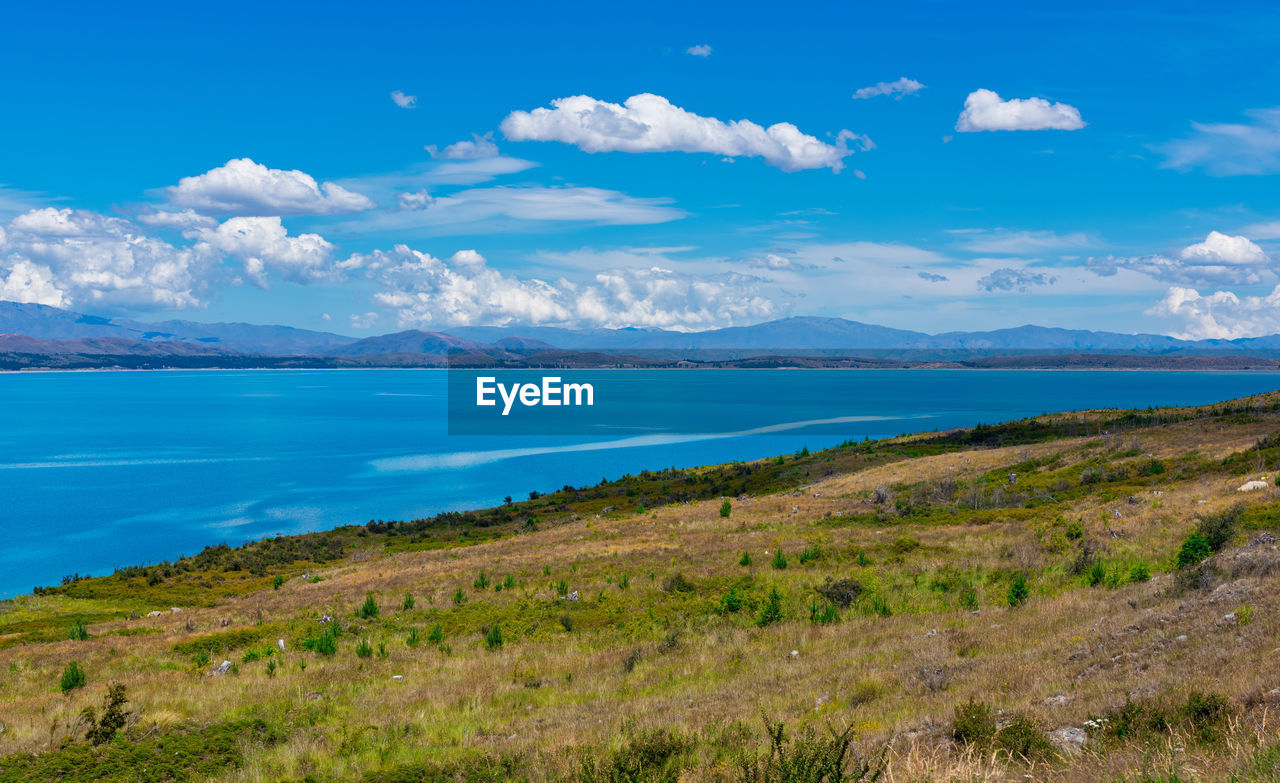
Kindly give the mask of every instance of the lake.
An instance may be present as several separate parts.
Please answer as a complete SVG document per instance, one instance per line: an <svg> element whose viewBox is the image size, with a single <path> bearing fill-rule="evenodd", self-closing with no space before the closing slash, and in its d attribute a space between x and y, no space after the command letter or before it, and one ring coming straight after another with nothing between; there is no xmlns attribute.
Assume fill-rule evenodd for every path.
<svg viewBox="0 0 1280 783"><path fill-rule="evenodd" d="M101 574L120 566L171 559L203 547L381 519L407 519L500 503L504 497L585 484L647 469L751 459L858 439L995 422L1051 411L1214 402L1280 388L1280 374L1253 372L886 370L574 370L572 378L594 380L603 411L576 428L486 429L450 416L448 370L325 370L321 371L177 371L0 374L0 536L0 596L13 596L72 573Z"/></svg>

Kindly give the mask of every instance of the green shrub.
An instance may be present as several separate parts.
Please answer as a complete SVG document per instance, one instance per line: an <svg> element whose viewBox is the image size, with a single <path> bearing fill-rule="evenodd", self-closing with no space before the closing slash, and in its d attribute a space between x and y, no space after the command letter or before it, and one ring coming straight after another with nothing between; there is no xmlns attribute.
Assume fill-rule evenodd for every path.
<svg viewBox="0 0 1280 783"><path fill-rule="evenodd" d="M1078 521L1073 521L1066 524L1064 531L1066 538L1073 541L1082 539L1085 532L1083 524Z"/></svg>
<svg viewBox="0 0 1280 783"><path fill-rule="evenodd" d="M806 727L793 737L787 738L783 723L770 723L766 720L766 730L771 744L766 757L742 760L740 783L830 783L880 780L885 770L885 751L863 759L853 750L853 729L849 726L838 732L833 729L825 736L818 735L811 727Z"/></svg>
<svg viewBox="0 0 1280 783"><path fill-rule="evenodd" d="M752 559L750 553L744 550L741 555L738 561L738 565L745 567L752 565Z"/></svg>
<svg viewBox="0 0 1280 783"><path fill-rule="evenodd" d="M890 546L891 550L896 554L901 555L907 554L919 548L921 544L917 539L907 536L903 536L894 540Z"/></svg>
<svg viewBox="0 0 1280 783"><path fill-rule="evenodd" d="M1140 475L1147 476L1162 475L1166 470L1164 464L1158 459L1153 458L1141 464L1138 471Z"/></svg>
<svg viewBox="0 0 1280 783"><path fill-rule="evenodd" d="M628 674L632 672L642 659L643 655L640 649L633 649L623 660L622 665L623 671Z"/></svg>
<svg viewBox="0 0 1280 783"><path fill-rule="evenodd" d="M736 585L728 590L721 598L716 609L717 613L722 615L735 613L741 610L745 604L745 597Z"/></svg>
<svg viewBox="0 0 1280 783"><path fill-rule="evenodd" d="M1213 551L1207 539L1197 532L1188 536L1183 542L1176 557L1176 567L1181 569L1198 564L1212 555Z"/></svg>
<svg viewBox="0 0 1280 783"><path fill-rule="evenodd" d="M560 616L559 621L560 624L565 631L570 633L574 630L575 624L574 618L566 613Z"/></svg>
<svg viewBox="0 0 1280 783"><path fill-rule="evenodd" d="M1106 575L1106 569L1104 563L1100 560L1095 560L1087 573L1087 578L1089 586L1097 586L1105 581Z"/></svg>
<svg viewBox="0 0 1280 783"><path fill-rule="evenodd" d="M355 654L361 658L370 658L373 654L373 648L369 638L361 638L357 643L355 650Z"/></svg>
<svg viewBox="0 0 1280 783"><path fill-rule="evenodd" d="M997 726L995 714L986 703L977 701L974 697L970 697L969 703L955 706L952 730L952 737L958 743L965 745L987 746L993 744Z"/></svg>
<svg viewBox="0 0 1280 783"><path fill-rule="evenodd" d="M427 638L428 643L439 645L445 638L441 623L435 623L428 633Z"/></svg>
<svg viewBox="0 0 1280 783"><path fill-rule="evenodd" d="M401 606L402 611L410 611L415 607L416 601L415 597L413 596L411 592L406 591Z"/></svg>
<svg viewBox="0 0 1280 783"><path fill-rule="evenodd" d="M787 568L788 562L786 557L782 549L778 548L775 552L771 560L771 566L775 569L781 570Z"/></svg>
<svg viewBox="0 0 1280 783"><path fill-rule="evenodd" d="M81 620L77 619L72 622L69 628L68 638L72 640L82 641L90 638L86 624Z"/></svg>
<svg viewBox="0 0 1280 783"><path fill-rule="evenodd" d="M83 687L86 681L86 677L84 672L77 662L73 661L67 665L62 674L60 680L60 690L64 693Z"/></svg>
<svg viewBox="0 0 1280 783"><path fill-rule="evenodd" d="M662 590L669 594L692 592L697 588L679 572L677 572L663 579Z"/></svg>
<svg viewBox="0 0 1280 783"><path fill-rule="evenodd" d="M463 606L467 601L467 597L462 588L457 588L452 597L453 604L456 606Z"/></svg>
<svg viewBox="0 0 1280 783"><path fill-rule="evenodd" d="M999 728L995 736L995 744L997 749L1006 753L1013 759L1039 760L1050 758L1057 754L1047 735L1030 719L1019 716L1009 721L1004 727Z"/></svg>
<svg viewBox="0 0 1280 783"><path fill-rule="evenodd" d="M473 584L473 588L477 590L484 590L488 588L490 584L490 580L485 573L486 572L481 571L474 581Z"/></svg>
<svg viewBox="0 0 1280 783"><path fill-rule="evenodd" d="M130 713L124 710L124 706L128 703L125 686L119 683L111 683L104 699L102 716L98 719L92 707L87 707L82 711L81 716L87 726L86 739L95 746L110 742L125 725Z"/></svg>
<svg viewBox="0 0 1280 783"><path fill-rule="evenodd" d="M855 579L847 578L835 580L828 576L822 585L814 588L816 592L833 605L840 608L847 608L855 602L863 593L865 589L863 585Z"/></svg>
<svg viewBox="0 0 1280 783"><path fill-rule="evenodd" d="M284 577L281 575L274 575L272 582L272 586L274 590L279 590L283 585L285 581Z"/></svg>
<svg viewBox="0 0 1280 783"><path fill-rule="evenodd" d="M821 558L821 548L816 544L811 544L803 550L799 556L799 562L803 565L817 560Z"/></svg>
<svg viewBox="0 0 1280 783"><path fill-rule="evenodd" d="M419 628L417 626L410 628L409 632L406 638L406 645L411 648L413 648L419 645L421 641L421 636Z"/></svg>
<svg viewBox="0 0 1280 783"><path fill-rule="evenodd" d="M689 757L696 744L676 731L669 729L651 729L632 735L619 747L605 751L594 748L580 750L578 762L579 766L575 779L581 783L676 783L690 763Z"/></svg>
<svg viewBox="0 0 1280 783"><path fill-rule="evenodd" d="M1030 595L1030 591L1027 578L1023 572L1019 571L1014 574L1012 578L1007 596L1007 601L1010 607L1019 607L1026 602Z"/></svg>
<svg viewBox="0 0 1280 783"><path fill-rule="evenodd" d="M725 518L730 516L732 508L730 501L726 498L721 505L719 511L720 517Z"/></svg>
<svg viewBox="0 0 1280 783"><path fill-rule="evenodd" d="M503 635L499 625L495 623L486 633L484 641L486 649L490 651L495 651L501 648L504 643Z"/></svg>
<svg viewBox="0 0 1280 783"><path fill-rule="evenodd" d="M783 619L782 598L781 594L776 587L771 587L769 592L757 618L756 623L757 627L763 627Z"/></svg>
<svg viewBox="0 0 1280 783"><path fill-rule="evenodd" d="M501 586L505 589L513 589L516 585L516 580L511 574L507 574L504 579Z"/></svg>
<svg viewBox="0 0 1280 783"><path fill-rule="evenodd" d="M810 619L811 623L816 625L833 624L838 623L840 619L838 610L832 604L824 602L820 604L816 602L810 604Z"/></svg>
<svg viewBox="0 0 1280 783"><path fill-rule="evenodd" d="M379 614L379 608L372 592L366 594L366 599L360 608L356 612L357 617L365 619L371 619L376 618Z"/></svg>
<svg viewBox="0 0 1280 783"><path fill-rule="evenodd" d="M335 620L324 624L317 631L313 630L301 643L301 648L323 655L333 655L337 652L338 640L342 630L336 620Z"/></svg>
<svg viewBox="0 0 1280 783"><path fill-rule="evenodd" d="M1150 581L1151 577L1151 573L1149 567L1144 564L1140 563L1131 567L1129 574L1129 581L1137 583L1142 583Z"/></svg>

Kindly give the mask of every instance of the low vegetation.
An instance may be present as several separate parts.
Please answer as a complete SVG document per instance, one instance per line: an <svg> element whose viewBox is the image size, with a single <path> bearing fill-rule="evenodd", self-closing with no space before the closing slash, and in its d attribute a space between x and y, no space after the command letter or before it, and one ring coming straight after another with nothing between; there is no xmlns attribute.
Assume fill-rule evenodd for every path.
<svg viewBox="0 0 1280 783"><path fill-rule="evenodd" d="M169 563L123 568L105 577L72 576L0 606L0 781L287 781L294 783L433 781L1195 781L1280 779L1279 690L1275 663L1280 587L1280 395L1263 396L1204 408L1085 412L801 452L758 462L652 472L529 496L489 509L213 548ZM1266 489L1238 491L1256 478Z"/></svg>

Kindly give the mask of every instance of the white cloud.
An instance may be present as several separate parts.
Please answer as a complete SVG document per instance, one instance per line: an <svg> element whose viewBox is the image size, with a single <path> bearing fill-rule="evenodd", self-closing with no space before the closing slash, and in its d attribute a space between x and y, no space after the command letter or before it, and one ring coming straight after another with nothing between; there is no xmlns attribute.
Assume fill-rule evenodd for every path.
<svg viewBox="0 0 1280 783"><path fill-rule="evenodd" d="M1212 230L1203 242L1193 244L1183 249L1175 256L1156 254L1138 257L1120 257L1088 258L1085 266L1100 276L1112 276L1119 269L1131 269L1158 280L1186 285L1203 284L1256 284L1275 274L1270 267L1270 260L1262 248L1244 236L1231 236Z"/></svg>
<svg viewBox="0 0 1280 783"><path fill-rule="evenodd" d="M423 236L434 236L528 229L533 222L548 225L579 223L602 225L644 225L661 223L683 218L686 213L664 198L637 198L617 191L588 187L497 187L469 189L434 198L425 208L373 213L337 225L333 229L344 232L397 231ZM410 203L416 203L416 195L411 195Z"/></svg>
<svg viewBox="0 0 1280 783"><path fill-rule="evenodd" d="M218 220L205 215L201 215L190 209L185 209L178 212L158 210L141 213L137 218L138 222L148 227L162 230L169 229L184 231L205 228L215 228Z"/></svg>
<svg viewBox="0 0 1280 783"><path fill-rule="evenodd" d="M1204 296L1192 288L1172 287L1162 301L1149 310L1146 314L1169 318L1176 322L1181 330L1172 335L1181 339L1235 339L1280 333L1280 287L1275 288L1269 295L1240 297L1229 291L1220 291Z"/></svg>
<svg viewBox="0 0 1280 783"><path fill-rule="evenodd" d="M492 139L492 131L483 135L473 134L473 140L463 140L447 146L442 149L437 149L436 145L427 145L423 148L434 158L449 160L469 160L493 158L499 156L499 149Z"/></svg>
<svg viewBox="0 0 1280 783"><path fill-rule="evenodd" d="M390 93L390 97L397 106L404 109L411 109L416 107L417 103L417 96L413 95L408 95L399 90L395 90Z"/></svg>
<svg viewBox="0 0 1280 783"><path fill-rule="evenodd" d="M700 329L765 319L778 314L773 298L760 290L760 279L735 274L689 275L658 267L608 269L576 284L563 278L550 282L534 278L516 278L489 267L483 257L471 250L456 252L447 262L400 244L390 252L380 251L352 258L384 289L374 296L378 303L395 311L401 327L485 324L540 324L607 327L646 326L679 329Z"/></svg>
<svg viewBox="0 0 1280 783"><path fill-rule="evenodd" d="M419 211L425 209L433 204L434 200L426 189L413 192L406 192L398 194L398 207L403 211Z"/></svg>
<svg viewBox="0 0 1280 783"><path fill-rule="evenodd" d="M1015 99L1003 100L993 91L979 88L968 96L955 128L961 132L1036 130L1077 130L1085 126L1078 109L1063 103L1051 103L1041 98Z"/></svg>
<svg viewBox="0 0 1280 783"><path fill-rule="evenodd" d="M999 291L1014 291L1025 293L1033 287L1048 286L1055 283L1057 279L1038 272L1034 272L1026 269L1008 268L1000 268L991 272L977 281L978 287L989 292Z"/></svg>
<svg viewBox="0 0 1280 783"><path fill-rule="evenodd" d="M376 325L380 318L377 312L370 311L362 314L351 314L349 320L351 327L355 329L364 330L371 329Z"/></svg>
<svg viewBox="0 0 1280 783"><path fill-rule="evenodd" d="M704 44L691 46L685 50L688 55L704 58L708 57L712 54L713 49L710 45Z"/></svg>
<svg viewBox="0 0 1280 783"><path fill-rule="evenodd" d="M913 94L924 88L924 84L909 78L903 77L891 82L879 82L874 85L858 89L851 97L861 100L886 95L892 95L899 99L903 96Z"/></svg>
<svg viewBox="0 0 1280 783"><path fill-rule="evenodd" d="M4 296L60 306L91 306L133 309L183 309L199 307L216 271L217 256L205 247L181 248L144 234L139 227L128 221L82 210L44 208L27 212L11 220L7 232L0 233L0 271Z"/></svg>
<svg viewBox="0 0 1280 783"><path fill-rule="evenodd" d="M1189 137L1154 146L1155 150L1166 156L1163 167L1184 170L1202 168L1212 176L1262 175L1280 173L1280 107L1249 111L1245 114L1252 119L1250 123L1192 123L1193 132Z"/></svg>
<svg viewBox="0 0 1280 783"><path fill-rule="evenodd" d="M611 151L707 153L731 157L762 157L767 164L787 172L828 167L837 172L844 168L844 158L854 153L849 144L864 150L873 146L867 138L842 129L833 145L803 133L792 123L778 123L766 128L747 120L726 122L686 111L660 96L646 93L630 97L621 105L581 95L552 100L552 108L537 108L530 112L514 111L500 125L506 137L514 141L557 141L570 144L590 153Z"/></svg>
<svg viewBox="0 0 1280 783"><path fill-rule="evenodd" d="M247 158L240 158L198 176L182 178L177 185L164 189L169 201L175 206L189 208L199 213L252 216L303 215L324 215L364 211L375 206L369 198L331 182L319 183L303 171L270 169Z"/></svg>
<svg viewBox="0 0 1280 783"><path fill-rule="evenodd" d="M213 229L200 231L198 235L201 241L219 251L242 259L247 277L258 286L267 287L267 273L272 272L286 280L298 283L307 283L337 279L341 272L332 262L333 245L318 234L310 233L290 237L279 217L233 217Z"/></svg>
<svg viewBox="0 0 1280 783"><path fill-rule="evenodd" d="M1093 243L1088 236L1079 232L1063 235L1050 231L996 231L974 230L959 232L971 237L962 242L962 247L973 252L1018 255L1022 256L1056 250L1083 247Z"/></svg>

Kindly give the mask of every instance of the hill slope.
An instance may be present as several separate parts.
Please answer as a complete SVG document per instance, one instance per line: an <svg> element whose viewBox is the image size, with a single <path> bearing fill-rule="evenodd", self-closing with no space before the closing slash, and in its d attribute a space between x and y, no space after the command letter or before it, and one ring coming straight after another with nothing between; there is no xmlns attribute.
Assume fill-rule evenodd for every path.
<svg viewBox="0 0 1280 783"><path fill-rule="evenodd" d="M1272 715L1280 700L1274 649L1280 632L1280 500L1271 470L1280 460L1280 393L1205 408L1092 412L858 444L747 464L652 472L469 513L278 539L65 583L0 608L1 780L130 780L137 769L163 770L166 779L234 781L609 780L819 780L839 762L854 781L847 739L872 767L887 763L894 780L1275 780L1280 773L1280 740ZM115 742L87 744L82 708L102 703L110 682L124 684L132 713ZM74 660L85 681L59 694L59 681ZM760 716L786 724L771 741Z"/></svg>

